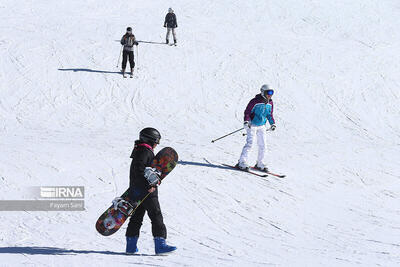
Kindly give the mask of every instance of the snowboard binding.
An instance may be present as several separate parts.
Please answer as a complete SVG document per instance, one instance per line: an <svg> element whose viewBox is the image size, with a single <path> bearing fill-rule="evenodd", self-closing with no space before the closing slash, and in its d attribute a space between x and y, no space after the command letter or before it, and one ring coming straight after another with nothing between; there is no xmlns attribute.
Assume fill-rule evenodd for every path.
<svg viewBox="0 0 400 267"><path fill-rule="evenodd" d="M118 210L124 214L128 216L133 213L134 210L136 209L137 205L132 205L131 202L127 201L120 197L116 197L112 202L113 205L115 210Z"/></svg>

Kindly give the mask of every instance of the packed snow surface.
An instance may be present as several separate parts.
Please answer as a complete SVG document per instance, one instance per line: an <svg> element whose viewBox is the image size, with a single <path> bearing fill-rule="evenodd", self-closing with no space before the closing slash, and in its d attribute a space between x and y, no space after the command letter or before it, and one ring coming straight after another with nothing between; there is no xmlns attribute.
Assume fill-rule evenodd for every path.
<svg viewBox="0 0 400 267"><path fill-rule="evenodd" d="M56 212L34 211L0 212L0 266L122 266L126 265L185 266L400 266L400 32L400 3L394 0L284 1L181 0L123 1L88 0L32 1L1 0L0 5L0 178L1 200L29 199L30 186L79 185L85 187L85 211ZM100 214L128 187L131 149L140 129L154 126L163 134L160 147L171 146L177 150L181 161L160 187L160 200L168 235L168 243L178 246L177 252L166 257L155 256L150 221L146 216L138 244L141 256L125 256L125 227L111 237L103 237L96 232L94 225ZM242 127L244 107L265 82L274 88L276 131L268 133L267 160L271 171L288 175L285 179L263 178L220 167L220 163L236 164L245 140L240 132L212 144L211 140ZM123 79L116 66L120 49L119 41L129 25L140 42L135 54L137 67L133 79ZM171 5L178 18L178 47L158 43L165 41L164 16ZM255 163L256 153L253 149L250 163Z"/></svg>

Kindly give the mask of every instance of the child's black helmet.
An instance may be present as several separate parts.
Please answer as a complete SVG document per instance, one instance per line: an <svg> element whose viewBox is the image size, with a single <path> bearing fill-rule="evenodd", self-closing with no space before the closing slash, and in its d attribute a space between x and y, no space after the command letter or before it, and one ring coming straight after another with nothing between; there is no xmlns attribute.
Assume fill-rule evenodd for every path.
<svg viewBox="0 0 400 267"><path fill-rule="evenodd" d="M160 142L161 136L159 132L159 131L154 128L148 127L149 128L144 128L144 129L140 131L139 137L139 141L150 144L159 144Z"/></svg>

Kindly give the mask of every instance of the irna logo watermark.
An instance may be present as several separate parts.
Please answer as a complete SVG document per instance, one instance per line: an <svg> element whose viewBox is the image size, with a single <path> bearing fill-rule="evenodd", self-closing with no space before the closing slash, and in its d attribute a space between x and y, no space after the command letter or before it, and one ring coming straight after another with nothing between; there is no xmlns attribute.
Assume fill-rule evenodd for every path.
<svg viewBox="0 0 400 267"><path fill-rule="evenodd" d="M84 197L84 187L82 186L55 186L51 187L45 186L47 187L40 187L40 197L43 198L48 198L67 199L83 199Z"/></svg>
<svg viewBox="0 0 400 267"><path fill-rule="evenodd" d="M84 186L34 186L29 188L31 193L30 196L34 199L10 200L0 200L0 211L85 211L84 202Z"/></svg>

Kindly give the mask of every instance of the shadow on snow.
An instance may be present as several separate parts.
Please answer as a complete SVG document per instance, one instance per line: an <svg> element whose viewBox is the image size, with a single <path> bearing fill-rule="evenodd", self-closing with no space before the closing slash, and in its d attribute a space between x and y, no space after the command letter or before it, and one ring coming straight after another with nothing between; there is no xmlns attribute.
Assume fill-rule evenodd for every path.
<svg viewBox="0 0 400 267"><path fill-rule="evenodd" d="M88 250L82 250L66 249L54 247L0 247L0 254L17 254L40 255L63 255L86 254L95 254L116 255L120 255L135 256L133 255L142 256L156 256L149 254L138 254L128 255L123 252L104 251Z"/></svg>
<svg viewBox="0 0 400 267"><path fill-rule="evenodd" d="M231 168L220 165L217 165L209 163L204 163L188 161L178 161L178 164L185 165L197 166L202 167L216 168L223 169L231 169Z"/></svg>
<svg viewBox="0 0 400 267"><path fill-rule="evenodd" d="M85 72L102 73L106 73L117 74L121 74L121 72L109 71L96 70L81 68L72 68L68 69L57 69L60 71L66 71L81 72Z"/></svg>
<svg viewBox="0 0 400 267"><path fill-rule="evenodd" d="M140 43L155 44L166 45L166 44L165 42L161 42L147 41L143 41L139 40L136 42ZM115 40L115 42L120 42L120 40Z"/></svg>

